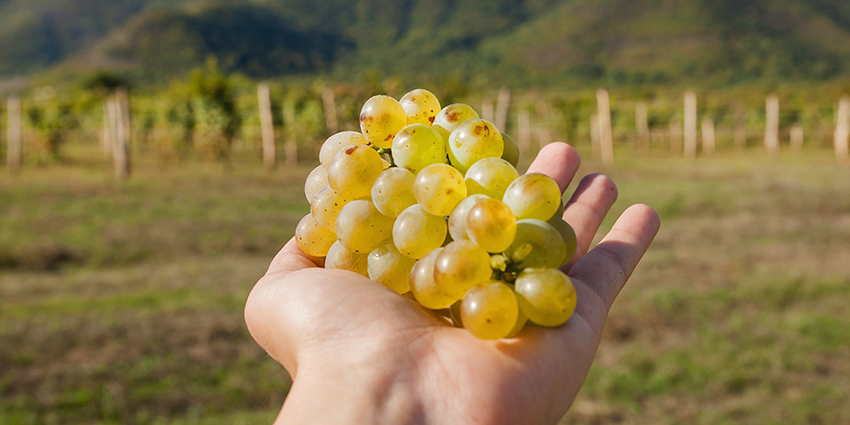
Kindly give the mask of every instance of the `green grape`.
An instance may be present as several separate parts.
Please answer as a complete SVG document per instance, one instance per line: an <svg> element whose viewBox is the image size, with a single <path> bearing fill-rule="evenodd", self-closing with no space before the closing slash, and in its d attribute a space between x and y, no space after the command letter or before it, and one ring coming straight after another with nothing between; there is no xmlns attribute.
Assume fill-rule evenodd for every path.
<svg viewBox="0 0 850 425"><path fill-rule="evenodd" d="M437 115L441 109L439 101L434 94L427 90L423 89L415 89L405 94L399 101L407 117L406 125L415 124L422 124L430 127L434 122Z"/></svg>
<svg viewBox="0 0 850 425"><path fill-rule="evenodd" d="M512 166L517 167L519 162L520 156L519 148L517 143L508 135L502 132L502 136L504 143L504 149L501 158L509 162Z"/></svg>
<svg viewBox="0 0 850 425"><path fill-rule="evenodd" d="M435 282L450 296L459 299L474 285L489 280L492 274L490 266L490 256L488 252L468 240L457 240L446 245L436 260L434 274Z"/></svg>
<svg viewBox="0 0 850 425"><path fill-rule="evenodd" d="M369 141L360 133L355 131L342 131L331 136L322 144L319 155L320 162L324 169L327 170L335 156L340 150L346 146L357 144L369 145Z"/></svg>
<svg viewBox="0 0 850 425"><path fill-rule="evenodd" d="M462 175L458 170L447 164L432 164L420 171L414 184L414 195L419 205L428 213L440 216L448 216L459 202L467 196L467 190Z"/></svg>
<svg viewBox="0 0 850 425"><path fill-rule="evenodd" d="M577 249L577 238L574 229L559 216L556 213L550 220L546 221L555 228L560 234L565 243L566 251L564 259L560 265L562 266L568 263L572 258L574 256Z"/></svg>
<svg viewBox="0 0 850 425"><path fill-rule="evenodd" d="M436 116L433 126L443 137L448 142L450 134L457 126L466 121L472 119L478 119L479 116L472 107L465 104L457 104L447 105Z"/></svg>
<svg viewBox="0 0 850 425"><path fill-rule="evenodd" d="M355 200L346 204L339 213L335 226L336 232L340 242L349 250L353 252L367 254L377 247L380 243L392 236L393 219L380 213L371 201L363 200Z"/></svg>
<svg viewBox="0 0 850 425"><path fill-rule="evenodd" d="M423 257L431 251L441 246L446 237L447 229L446 220L441 216L437 216L427 213L420 205L416 204L409 207L400 214L393 225L392 233L393 241L401 253L411 258L418 259Z"/></svg>
<svg viewBox="0 0 850 425"><path fill-rule="evenodd" d="M508 335L508 337L513 337L517 335L523 328L526 324L528 320L527 316L523 313L521 309L518 309L518 313L517 320L514 327ZM515 298L516 296L518 302L518 297L514 291Z"/></svg>
<svg viewBox="0 0 850 425"><path fill-rule="evenodd" d="M506 160L499 158L485 158L474 163L465 174L465 181L469 194L483 194L496 199L502 199L507 188L513 181L519 177L517 170Z"/></svg>
<svg viewBox="0 0 850 425"><path fill-rule="evenodd" d="M330 187L326 187L320 191L313 199L310 205L311 209L311 213L318 223L325 229L331 231L335 231L335 222L339 213L345 204L351 200L340 196Z"/></svg>
<svg viewBox="0 0 850 425"><path fill-rule="evenodd" d="M386 169L378 176L373 185L371 191L371 197L376 207L384 215L395 218L405 209L410 206L416 204L416 200L413 194L413 187L415 180L415 175L411 172L402 168L395 167Z"/></svg>
<svg viewBox="0 0 850 425"><path fill-rule="evenodd" d="M336 234L321 227L311 214L307 214L299 223L296 228L295 236L297 244L302 251L307 254L316 257L325 257L336 239Z"/></svg>
<svg viewBox="0 0 850 425"><path fill-rule="evenodd" d="M464 172L470 168L474 163L482 159L491 157L500 158L503 152L504 144L501 134L492 123L481 119L472 119L462 123L451 132L449 139L450 157L452 165Z"/></svg>
<svg viewBox="0 0 850 425"><path fill-rule="evenodd" d="M360 126L362 134L369 140L372 145L381 148L391 148L395 134L399 131L406 125L407 117L403 108L396 100L391 97L383 95L372 96L363 106L360 115Z"/></svg>
<svg viewBox="0 0 850 425"><path fill-rule="evenodd" d="M305 195L309 203L321 189L328 186L328 175L326 170L320 165L313 169L308 176L305 182Z"/></svg>
<svg viewBox="0 0 850 425"><path fill-rule="evenodd" d="M392 145L392 154L396 165L407 169L414 173L418 173L422 169L431 164L447 162L445 142L438 132L432 128L421 124L413 124L407 126L397 133Z"/></svg>
<svg viewBox="0 0 850 425"><path fill-rule="evenodd" d="M566 323L576 308L576 294L574 286L569 277L557 269L549 268L527 268L520 273L515 283L515 289L520 308L530 321L538 325L548 327L556 327Z"/></svg>
<svg viewBox="0 0 850 425"><path fill-rule="evenodd" d="M498 281L492 281L484 283L477 284L468 291L463 298L461 309L462 322L465 328L480 339L493 340L509 336L517 323L519 309L517 299L512 289L507 285Z"/></svg>
<svg viewBox="0 0 850 425"><path fill-rule="evenodd" d="M470 240L480 247L491 253L497 253L502 252L509 248L514 240L517 228L517 221L509 207L497 199L485 199L476 203L469 211L466 224L466 229Z"/></svg>
<svg viewBox="0 0 850 425"><path fill-rule="evenodd" d="M355 199L370 195L372 186L378 176L383 170L383 166L381 158L377 151L366 145L360 144L356 144L345 147L336 154L328 170L328 178L329 186L335 190L339 195L351 199Z"/></svg>
<svg viewBox="0 0 850 425"><path fill-rule="evenodd" d="M566 252L566 246L559 232L551 225L543 221L534 219L517 220L516 235L513 242L505 252L507 258L522 268L533 267L543 267L556 268L562 265Z"/></svg>
<svg viewBox="0 0 850 425"><path fill-rule="evenodd" d="M338 269L351 271L364 276L368 278L367 265L367 260L368 256L365 254L350 252L341 242L336 241L331 247L326 256L324 267L327 269Z"/></svg>
<svg viewBox="0 0 850 425"><path fill-rule="evenodd" d="M467 230L467 220L468 214L472 207L480 200L488 199L487 195L478 194L471 195L461 201L454 209L449 217L448 224L448 229L451 237L454 240L470 239Z"/></svg>
<svg viewBox="0 0 850 425"><path fill-rule="evenodd" d="M535 173L530 173L518 177L508 187L502 199L511 209L518 219L527 219L531 218L546 221L556 213L561 199L561 194L558 184L551 178L543 174Z"/></svg>
<svg viewBox="0 0 850 425"><path fill-rule="evenodd" d="M371 252L368 256L368 275L370 279L382 284L397 293L402 294L407 293L410 289L410 274L416 260L401 254L391 241L386 241Z"/></svg>
<svg viewBox="0 0 850 425"><path fill-rule="evenodd" d="M436 248L420 259L416 262L411 271L410 278L410 283L411 291L416 301L420 303L424 307L435 310L443 309L450 306L459 299L450 296L440 287L436 283L434 276L434 271L436 259L444 248Z"/></svg>

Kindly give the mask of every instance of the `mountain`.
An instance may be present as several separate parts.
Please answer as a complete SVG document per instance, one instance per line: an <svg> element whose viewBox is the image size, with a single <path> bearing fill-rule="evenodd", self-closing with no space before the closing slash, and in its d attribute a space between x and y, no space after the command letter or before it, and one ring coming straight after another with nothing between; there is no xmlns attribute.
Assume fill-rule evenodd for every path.
<svg viewBox="0 0 850 425"><path fill-rule="evenodd" d="M500 81L509 84L559 84L565 81L607 80L618 85L688 81L731 83L796 80L822 81L850 76L850 2L843 0L309 0L192 1L185 0L0 0L0 75L20 75L46 71L114 69L146 81L163 81L202 63L209 56L216 57L223 68L257 78L319 73L346 80L367 71L419 80L446 73Z"/></svg>

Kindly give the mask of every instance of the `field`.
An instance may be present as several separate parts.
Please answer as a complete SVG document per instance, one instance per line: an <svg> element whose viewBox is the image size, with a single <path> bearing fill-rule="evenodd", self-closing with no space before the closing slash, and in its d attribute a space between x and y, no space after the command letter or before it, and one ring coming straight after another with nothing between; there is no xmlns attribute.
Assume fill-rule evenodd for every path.
<svg viewBox="0 0 850 425"><path fill-rule="evenodd" d="M232 168L194 162L163 168L143 159L135 163L134 176L124 185L113 182L110 168L93 152L71 152L64 164L25 169L21 175L0 177L0 424L102 423L251 424L272 422L290 386L286 372L258 348L246 331L241 313L247 293L308 208L301 185L311 165L265 173L256 159L240 158ZM628 150L618 151L617 166L607 171L619 185L621 195L604 227L629 204L642 201L659 210L663 230L612 310L596 362L581 393L563 423L696 423L826 423L850 423L850 309L850 169L837 167L829 151L787 152L773 159L756 149L689 161L656 155L631 159ZM601 171L600 165L587 161L580 173Z"/></svg>

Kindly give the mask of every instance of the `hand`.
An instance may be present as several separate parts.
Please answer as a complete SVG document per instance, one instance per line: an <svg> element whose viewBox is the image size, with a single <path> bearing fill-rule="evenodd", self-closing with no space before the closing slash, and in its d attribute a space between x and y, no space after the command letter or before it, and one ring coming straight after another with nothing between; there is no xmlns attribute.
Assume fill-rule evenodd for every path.
<svg viewBox="0 0 850 425"><path fill-rule="evenodd" d="M615 184L605 175L589 175L583 178L566 206L563 218L574 228L579 243L575 258L562 269L573 279L577 294L577 309L566 325L553 329L527 326L514 338L495 341L479 340L467 331L449 326L440 317L377 283L351 272L321 269L321 260L305 255L292 240L277 254L265 276L258 282L248 298L244 317L255 340L289 371L294 381L276 424L293 423L325 424L365 423L502 424L556 424L572 404L590 368L610 306L658 231L660 218L646 205L634 205L625 211L605 238L588 253L590 243L618 194ZM554 143L544 147L528 171L548 174L565 190L579 168L580 158L575 150L564 143Z"/></svg>

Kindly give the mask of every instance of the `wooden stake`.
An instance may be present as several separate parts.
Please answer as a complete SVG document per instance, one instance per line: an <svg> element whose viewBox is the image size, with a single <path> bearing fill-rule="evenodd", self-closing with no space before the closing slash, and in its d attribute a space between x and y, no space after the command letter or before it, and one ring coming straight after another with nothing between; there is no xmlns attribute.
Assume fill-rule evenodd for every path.
<svg viewBox="0 0 850 425"><path fill-rule="evenodd" d="M850 146L848 146L848 138L850 138L850 96L845 95L840 98L836 119L836 127L834 135L834 142L836 158L843 163L850 162Z"/></svg>
<svg viewBox="0 0 850 425"><path fill-rule="evenodd" d="M697 153L697 98L696 93L692 91L688 91L685 95L684 102L684 147L683 149L685 158L695 158Z"/></svg>
<svg viewBox="0 0 850 425"><path fill-rule="evenodd" d="M330 134L335 134L340 131L335 102L335 96L332 88L328 87L323 90L322 95L324 114L327 129Z"/></svg>
<svg viewBox="0 0 850 425"><path fill-rule="evenodd" d="M710 155L714 153L716 143L715 136L715 127L714 123L712 119L708 117L704 117L702 121L701 127L702 131L702 149L705 154Z"/></svg>
<svg viewBox="0 0 850 425"><path fill-rule="evenodd" d="M599 128L601 156L603 165L608 166L613 165L614 158L613 147L613 141L611 117L609 93L604 89L599 89L597 93L598 113L600 130Z"/></svg>
<svg viewBox="0 0 850 425"><path fill-rule="evenodd" d="M518 138L517 142L521 153L526 154L530 152L531 136L530 114L526 110L522 110L518 112L517 121L517 134Z"/></svg>
<svg viewBox="0 0 850 425"><path fill-rule="evenodd" d="M803 127L800 123L796 123L791 126L790 132L790 144L792 149L798 150L802 149L803 145L804 137L804 131Z"/></svg>
<svg viewBox="0 0 850 425"><path fill-rule="evenodd" d="M495 121L494 123L500 132L506 132L506 126L510 103L510 99L511 95L509 90L506 87L499 90L497 103Z"/></svg>
<svg viewBox="0 0 850 425"><path fill-rule="evenodd" d="M482 110L481 118L490 122L494 122L495 118L495 113L493 101L489 99L485 99L482 103L482 107L481 112ZM499 128L500 131L504 132L505 129Z"/></svg>
<svg viewBox="0 0 850 425"><path fill-rule="evenodd" d="M601 161L601 155L600 130L600 126L599 122L598 113L594 112L591 116L590 121L590 132L592 153L592 157L594 160Z"/></svg>
<svg viewBox="0 0 850 425"><path fill-rule="evenodd" d="M764 144L771 155L775 155L779 153L779 140L778 136L779 128L779 104L778 97L775 93L767 96L766 101L766 111L765 134Z"/></svg>
<svg viewBox="0 0 850 425"><path fill-rule="evenodd" d="M639 148L646 150L649 146L650 140L650 135L648 123L648 105L644 102L638 102L635 109L635 124L637 135Z"/></svg>
<svg viewBox="0 0 850 425"><path fill-rule="evenodd" d="M263 161L265 168L271 170L276 166L276 155L274 135L274 126L271 108L270 91L268 84L264 82L258 85L258 101L261 129L262 141Z"/></svg>
<svg viewBox="0 0 850 425"><path fill-rule="evenodd" d="M19 171L22 163L22 137L21 114L21 102L19 98L12 96L7 99L7 139L8 143L7 148L7 164L10 172L14 173Z"/></svg>
<svg viewBox="0 0 850 425"><path fill-rule="evenodd" d="M124 114L122 107L124 102L120 98L126 95L126 91L119 89L111 99L110 106L110 122L112 130L111 138L113 142L113 159L116 179L122 181L129 177L129 164L127 152L127 136L123 118Z"/></svg>

